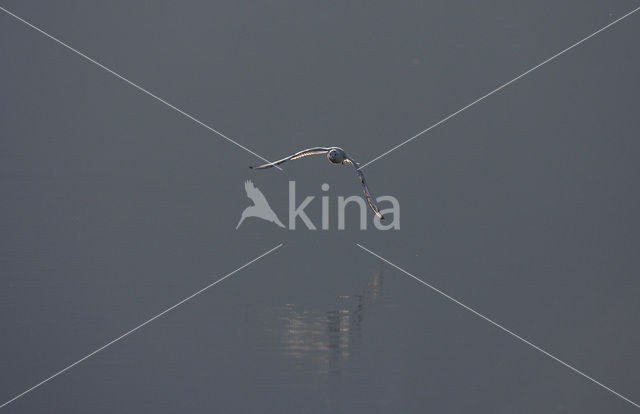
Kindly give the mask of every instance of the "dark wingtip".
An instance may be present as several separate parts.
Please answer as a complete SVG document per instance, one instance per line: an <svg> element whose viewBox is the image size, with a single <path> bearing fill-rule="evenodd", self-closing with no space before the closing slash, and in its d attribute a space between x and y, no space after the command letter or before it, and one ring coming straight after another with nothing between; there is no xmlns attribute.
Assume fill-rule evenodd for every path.
<svg viewBox="0 0 640 414"><path fill-rule="evenodd" d="M253 166L249 166L249 169L254 169L254 167Z"/></svg>

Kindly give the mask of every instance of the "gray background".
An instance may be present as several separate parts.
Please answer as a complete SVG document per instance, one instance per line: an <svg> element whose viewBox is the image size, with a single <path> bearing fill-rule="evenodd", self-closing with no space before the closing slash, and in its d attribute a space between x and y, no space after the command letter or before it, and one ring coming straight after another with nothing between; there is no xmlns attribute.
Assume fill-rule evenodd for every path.
<svg viewBox="0 0 640 414"><path fill-rule="evenodd" d="M365 169L374 194L393 194L401 203L401 231L357 230L357 214L349 214L347 231L336 231L336 196L359 194L359 184L350 168L333 167L319 156L285 165L285 172L247 170L259 160L0 11L1 146L0 151L0 327L0 399L2 403L282 241L284 247L4 408L7 413L60 412L508 412L635 412L634 407L355 247L357 241L523 336L633 400L640 401L639 265L638 116L640 14L634 15ZM2 1L1 5L272 160L308 146L338 145L364 163L639 5L634 1L492 2L167 2ZM287 230L254 218L233 230L248 201L242 185L249 178L266 194L274 210L286 221L288 180L296 180L300 195L322 195L320 184L331 184L331 231ZM316 198L308 213L319 224L320 202Z"/></svg>

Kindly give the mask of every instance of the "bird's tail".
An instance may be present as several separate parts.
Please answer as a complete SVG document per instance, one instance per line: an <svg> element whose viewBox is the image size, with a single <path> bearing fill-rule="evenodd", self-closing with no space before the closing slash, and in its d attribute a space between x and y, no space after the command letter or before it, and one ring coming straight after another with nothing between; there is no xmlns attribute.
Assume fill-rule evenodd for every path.
<svg viewBox="0 0 640 414"><path fill-rule="evenodd" d="M236 227L237 230L241 224L244 220L246 218L244 212L242 213L244 214L242 214L240 219Z"/></svg>

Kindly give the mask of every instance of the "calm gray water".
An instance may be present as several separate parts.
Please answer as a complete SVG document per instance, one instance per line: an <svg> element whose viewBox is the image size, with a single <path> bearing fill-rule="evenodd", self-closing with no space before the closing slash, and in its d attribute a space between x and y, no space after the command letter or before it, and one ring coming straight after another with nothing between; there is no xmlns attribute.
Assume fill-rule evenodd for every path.
<svg viewBox="0 0 640 414"><path fill-rule="evenodd" d="M394 195L401 203L401 230L377 231L368 212L368 231L359 231L356 209L347 213L347 230L337 231L337 197L361 194L351 167L334 167L318 156L283 165L285 171L249 171L260 160L0 11L0 119L2 143L0 150L0 405L280 243L281 248L1 409L6 413L221 412L436 412L567 413L638 412L633 406L358 248L358 242L634 401L640 402L639 262L640 218L638 114L640 14L633 15L363 170L375 195ZM638 6L634 1L496 2L317 3L173 2L28 2L3 0L1 5L271 160L310 146L339 145L360 162L373 158ZM330 198L330 230L309 231L300 223L294 232L251 217L235 230L241 211L249 205L243 185L249 178L261 189L281 219L287 221L289 180L296 180L298 197L316 196L306 212L319 226L322 194Z"/></svg>

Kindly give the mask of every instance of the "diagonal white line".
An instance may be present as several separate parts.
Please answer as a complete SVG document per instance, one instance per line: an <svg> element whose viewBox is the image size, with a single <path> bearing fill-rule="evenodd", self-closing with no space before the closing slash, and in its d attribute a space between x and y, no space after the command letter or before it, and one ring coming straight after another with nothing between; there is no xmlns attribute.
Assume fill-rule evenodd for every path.
<svg viewBox="0 0 640 414"><path fill-rule="evenodd" d="M362 165L360 168L361 169L383 157L408 143L436 127L497 92L523 77L572 49L589 39L624 19L640 10L640 6L630 12L615 20L579 41L566 48L547 59L523 73L472 102L415 135L390 149L373 159Z"/></svg>
<svg viewBox="0 0 640 414"><path fill-rule="evenodd" d="M237 146L268 163L270 163L270 161L256 153L229 137L192 116L142 87L99 62L81 52L29 22L1 6L0 9L4 12L37 31L61 45L103 69L108 72L146 94L186 117ZM282 171L282 167L274 166L278 169Z"/></svg>
<svg viewBox="0 0 640 414"><path fill-rule="evenodd" d="M151 318L139 325L90 353L68 366L7 401L0 406L2 408L28 393L77 365L115 343L148 324L167 313L186 302L200 294L229 277L284 245L281 243L276 246L217 280L201 289Z"/></svg>
<svg viewBox="0 0 640 414"><path fill-rule="evenodd" d="M577 369L515 333L454 298L398 266L386 259L357 243L355 244L365 251L376 257L400 271L460 306L519 340L561 364L610 392L638 408L640 408L640 405L631 400Z"/></svg>

